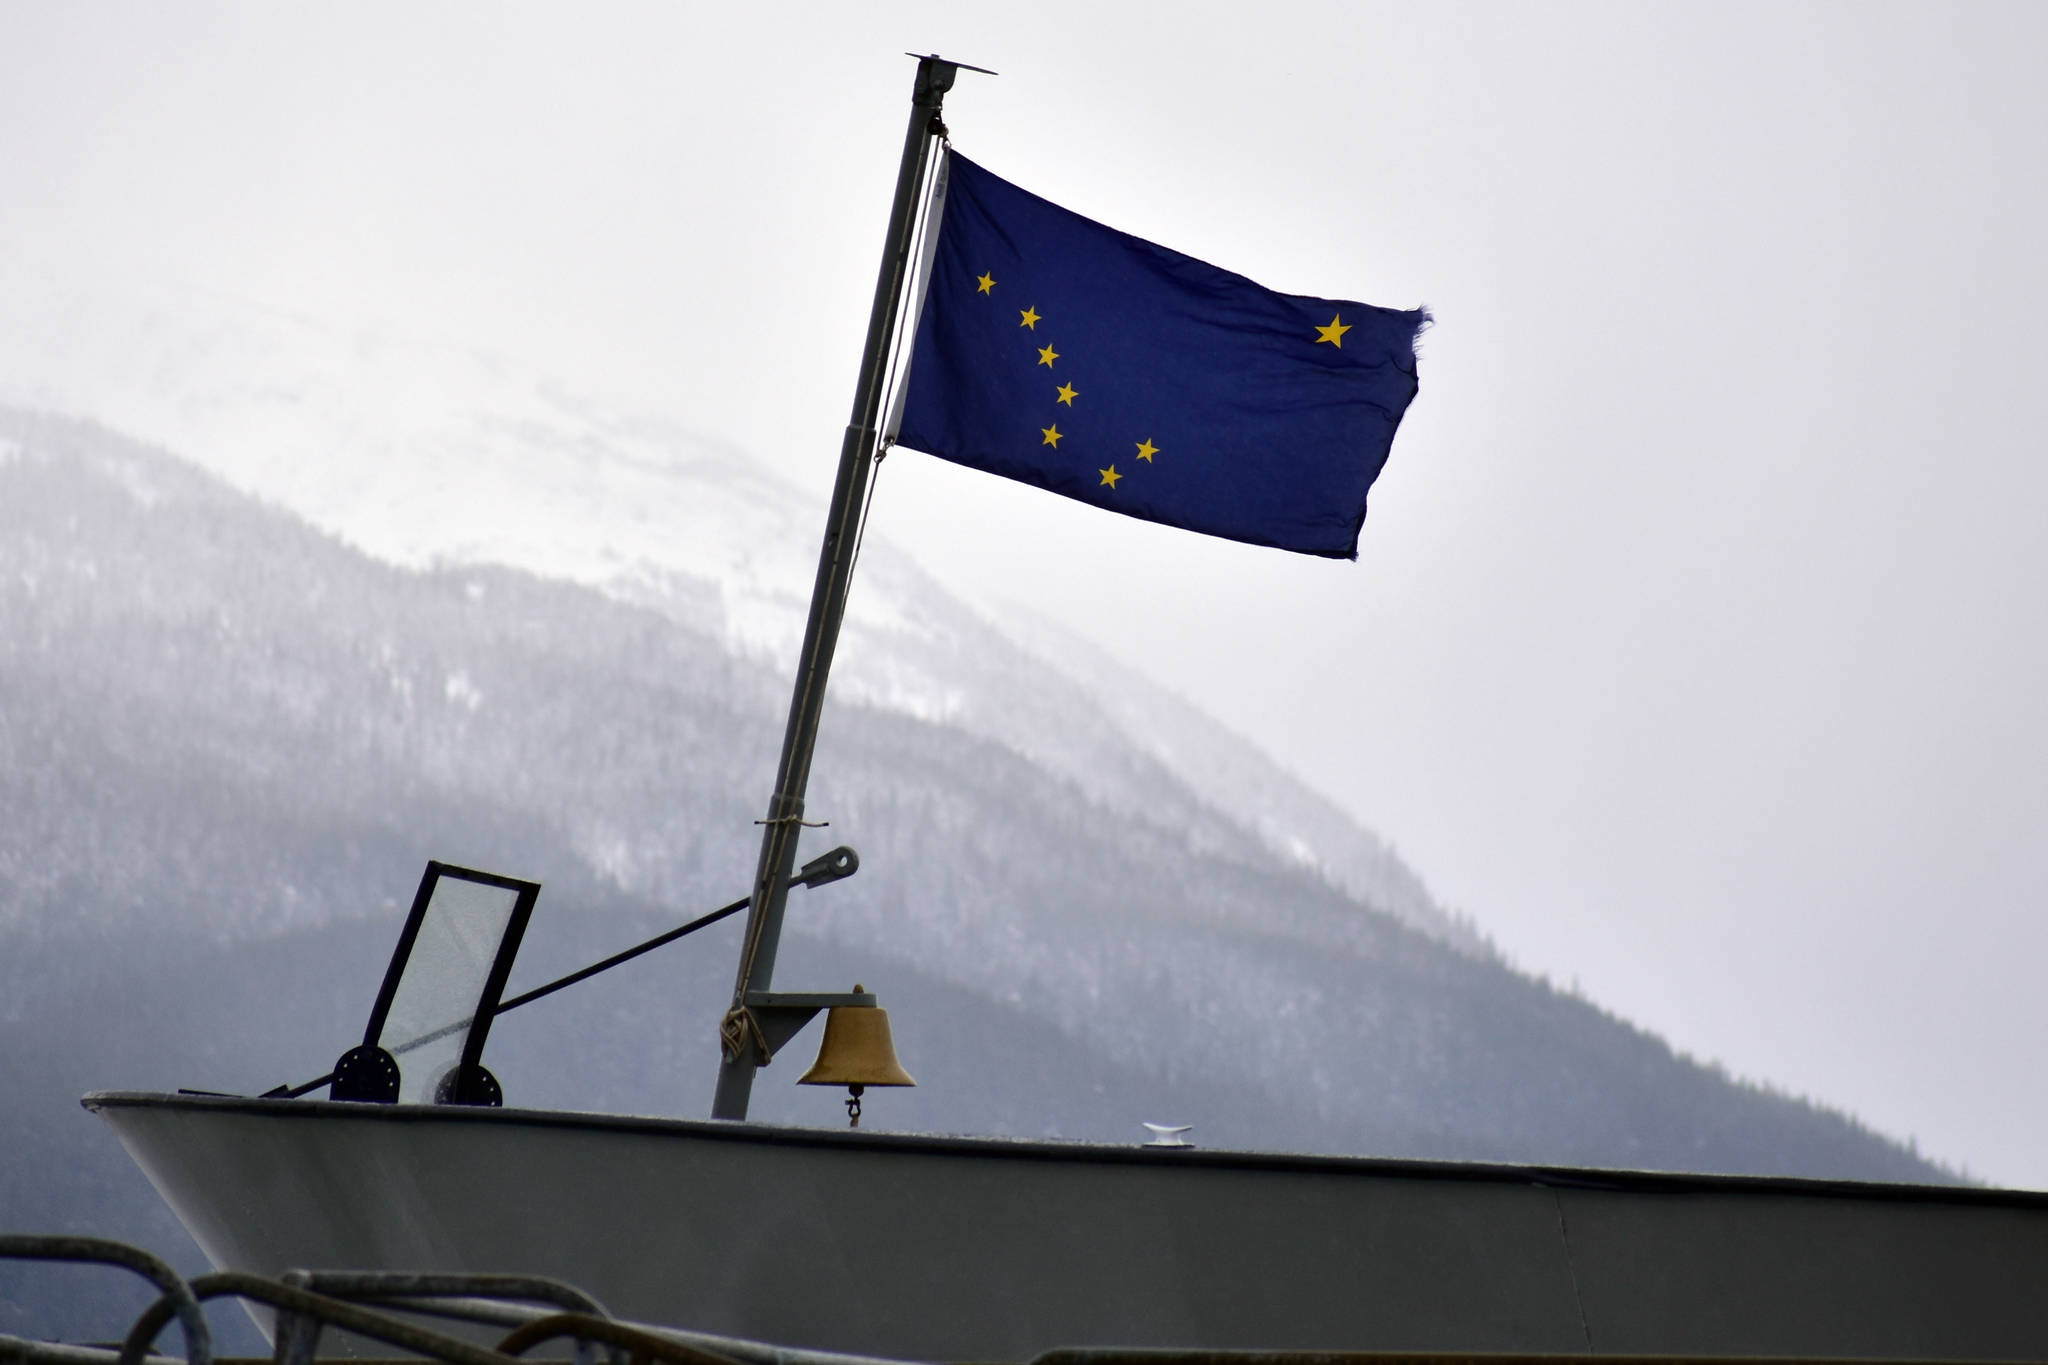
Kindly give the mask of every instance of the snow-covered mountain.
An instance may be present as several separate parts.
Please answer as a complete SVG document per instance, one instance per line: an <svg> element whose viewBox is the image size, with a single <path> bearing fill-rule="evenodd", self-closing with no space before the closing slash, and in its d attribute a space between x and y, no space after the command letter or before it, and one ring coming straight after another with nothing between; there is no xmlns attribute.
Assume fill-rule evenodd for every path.
<svg viewBox="0 0 2048 1365"><path fill-rule="evenodd" d="M744 887L757 839L749 790L779 745L782 678L717 635L592 588L498 566L394 568L168 454L87 422L0 408L0 1040L0 1071L42 1068L46 1088L189 1083L248 1091L325 1066L359 1025L411 877L428 856L533 876L547 885L513 985L535 984ZM834 821L809 847L846 840L864 855L858 878L800 898L777 972L786 989L829 987L855 971L902 1009L897 1036L935 1083L889 1100L892 1121L914 1127L1117 1137L1140 1099L1199 1117L1212 1139L1239 1145L1806 1173L1929 1174L1911 1155L1835 1115L1731 1081L1588 1004L1382 912L1215 808L1138 742L1106 729L1089 788L1064 769L952 723L837 694L827 703L811 806ZM696 1113L731 975L733 923L712 936L492 1033L492 1065L523 1103ZM992 663L1032 689L1082 688L991 634ZM777 1084L756 1095L764 1117L815 1114L814 1096ZM23 1109L33 1141L68 1100ZM1254 768L1222 744L1225 777ZM966 634L935 614L939 642Z"/></svg>
<svg viewBox="0 0 2048 1365"><path fill-rule="evenodd" d="M773 601L773 580L617 565L578 541L590 585L471 559L416 569L373 558L181 458L96 423L0 405L0 1094L0 1208L11 1225L115 1236L170 1248L181 1235L109 1133L75 1104L86 1089L194 1086L250 1093L317 1075L357 1038L420 862L432 856L545 881L510 989L528 989L742 893L753 863L759 788L778 745L788 683L776 636L732 629L730 603ZM776 978L783 989L876 988L919 1086L873 1100L875 1127L1131 1140L1138 1119L1193 1120L1216 1145L1920 1180L1945 1174L1846 1117L1735 1080L1481 950L1378 842L1176 699L1053 629L1018 620L995 628L891 557L873 556L868 609L826 713L810 808L833 819L802 855L845 840L864 855L859 877L795 899ZM488 1061L519 1105L696 1115L707 1098L739 928L734 920L499 1022ZM0 1263L0 1329L48 1335L93 1321L91 1307ZM774 524L781 494L719 468L650 482L683 513L707 505ZM777 1064L754 1095L757 1118L830 1122L837 1097L789 1084L802 1061Z"/></svg>
<svg viewBox="0 0 2048 1365"><path fill-rule="evenodd" d="M348 330L230 299L165 288L142 296L42 291L17 283L0 292L0 402L92 419L192 458L237 488L285 508L371 556L397 566L501 565L593 588L720 639L734 655L790 673L800 640L823 520L821 496L774 480L743 452L645 412L629 398L578 392L512 361L472 348L369 329ZM1052 623L1011 613L994 620L950 595L898 549L876 539L865 548L833 677L836 697L968 731L1049 768L1122 817L1185 830L1194 847L1224 853L1249 841L1319 873L1337 888L1464 952L1488 951L1469 921L1447 914L1384 841L1190 704ZM1172 789L1151 780L1150 765L1181 779Z"/></svg>

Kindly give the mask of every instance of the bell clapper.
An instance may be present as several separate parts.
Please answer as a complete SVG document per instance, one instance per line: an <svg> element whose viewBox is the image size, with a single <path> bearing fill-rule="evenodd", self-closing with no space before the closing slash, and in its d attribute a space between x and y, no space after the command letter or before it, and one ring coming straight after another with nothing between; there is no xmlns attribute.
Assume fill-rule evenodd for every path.
<svg viewBox="0 0 2048 1365"><path fill-rule="evenodd" d="M849 1115L851 1127L858 1127L862 1110L861 1097L864 1091L864 1086L857 1084L849 1085L850 1098L844 1102Z"/></svg>

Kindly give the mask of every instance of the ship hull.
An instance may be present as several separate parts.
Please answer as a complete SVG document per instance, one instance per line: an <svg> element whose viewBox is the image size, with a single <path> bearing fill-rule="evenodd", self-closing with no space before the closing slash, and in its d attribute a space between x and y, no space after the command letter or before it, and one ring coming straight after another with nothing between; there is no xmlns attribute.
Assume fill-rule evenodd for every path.
<svg viewBox="0 0 2048 1365"><path fill-rule="evenodd" d="M523 1111L101 1093L88 1097L217 1266L275 1274L294 1267L534 1272L579 1284L621 1316L802 1347L925 1360L1022 1360L1062 1344L1261 1349L2012 1359L2048 1358L2048 1195L1984 1191L941 1138Z"/></svg>

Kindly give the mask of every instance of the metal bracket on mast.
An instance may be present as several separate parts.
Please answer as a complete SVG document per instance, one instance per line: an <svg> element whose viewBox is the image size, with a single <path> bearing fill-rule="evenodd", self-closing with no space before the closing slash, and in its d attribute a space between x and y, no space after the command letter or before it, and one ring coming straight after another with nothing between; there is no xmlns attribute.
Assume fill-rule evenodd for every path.
<svg viewBox="0 0 2048 1365"><path fill-rule="evenodd" d="M872 472L887 358L896 333L914 238L919 188L923 185L933 141L945 135L940 110L959 70L983 70L928 54L919 56L909 120L851 416L844 438L774 791L763 824L764 834L731 1005L720 1024L722 1058L712 1117L739 1120L747 1116L754 1074L775 1048L754 1002L772 980L790 870L794 864L810 768L829 671L844 611L863 497Z"/></svg>
<svg viewBox="0 0 2048 1365"><path fill-rule="evenodd" d="M772 1053L777 1052L819 1013L828 1009L849 1007L876 1008L876 997L870 993L772 993L755 991L748 994L747 1005L758 1021L763 1036Z"/></svg>

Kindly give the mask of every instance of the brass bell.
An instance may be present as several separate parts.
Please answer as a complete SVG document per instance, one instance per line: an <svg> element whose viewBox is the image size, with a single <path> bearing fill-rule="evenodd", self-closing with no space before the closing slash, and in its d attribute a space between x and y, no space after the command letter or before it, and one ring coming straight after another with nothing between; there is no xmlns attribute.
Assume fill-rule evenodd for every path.
<svg viewBox="0 0 2048 1365"><path fill-rule="evenodd" d="M851 1095L846 1103L852 1126L858 1127L862 1094L866 1086L913 1086L917 1083L901 1066L895 1053L886 1011L878 1006L833 1006L828 1012L819 1054L812 1067L797 1082L802 1085L847 1085ZM863 987L856 983L853 994L865 994Z"/></svg>

